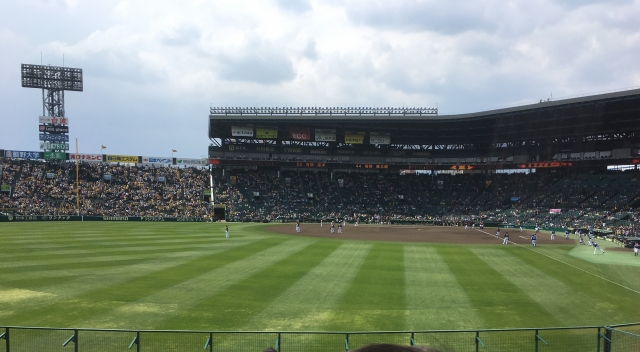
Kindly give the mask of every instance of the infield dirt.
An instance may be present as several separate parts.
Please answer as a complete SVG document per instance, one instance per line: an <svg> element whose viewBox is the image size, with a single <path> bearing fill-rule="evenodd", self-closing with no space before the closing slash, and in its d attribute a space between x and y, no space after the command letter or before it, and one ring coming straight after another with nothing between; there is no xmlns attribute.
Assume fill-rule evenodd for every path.
<svg viewBox="0 0 640 352"><path fill-rule="evenodd" d="M285 225L269 226L264 229L267 231L293 235L343 239L381 241L439 243L464 244L502 244L505 229L501 229L500 239L495 236L497 228L485 228L484 230L460 227L395 225L364 225L356 226L349 224L342 229L342 233L337 233L337 225L334 233L330 233L330 224L316 224L304 223L300 225L302 232L296 233L294 223ZM563 234L556 234L555 240L551 240L549 233L538 233L537 240L537 245L560 244L575 244L575 239L566 240ZM531 244L532 231L525 230L521 232L517 229L509 229L509 242L517 244Z"/></svg>

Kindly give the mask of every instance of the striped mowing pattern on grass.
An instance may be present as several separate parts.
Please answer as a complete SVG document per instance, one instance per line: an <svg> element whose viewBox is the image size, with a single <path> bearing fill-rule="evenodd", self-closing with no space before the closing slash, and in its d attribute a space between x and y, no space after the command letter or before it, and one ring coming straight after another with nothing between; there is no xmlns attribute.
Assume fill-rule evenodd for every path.
<svg viewBox="0 0 640 352"><path fill-rule="evenodd" d="M224 224L102 223L2 223L0 262L0 325L151 329L234 330L320 330L325 331L466 329L582 325L602 325L635 321L640 314L637 303L640 295L599 277L636 289L640 286L637 267L586 262L569 254L571 245L541 246L532 251L523 246L434 244L355 241L291 236L262 231L263 224L230 224L231 239L224 239Z"/></svg>

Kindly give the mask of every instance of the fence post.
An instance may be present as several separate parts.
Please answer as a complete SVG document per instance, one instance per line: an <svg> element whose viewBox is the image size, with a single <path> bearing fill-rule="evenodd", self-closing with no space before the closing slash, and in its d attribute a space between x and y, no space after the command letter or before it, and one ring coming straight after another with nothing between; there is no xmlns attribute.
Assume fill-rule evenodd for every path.
<svg viewBox="0 0 640 352"><path fill-rule="evenodd" d="M597 342L597 352L600 352L601 338L601 327L598 327Z"/></svg>
<svg viewBox="0 0 640 352"><path fill-rule="evenodd" d="M538 331L536 328L535 333L535 352L538 352Z"/></svg>
<svg viewBox="0 0 640 352"><path fill-rule="evenodd" d="M74 347L74 352L79 352L79 340L78 329L74 329L74 333L75 337L74 342L75 342Z"/></svg>
<svg viewBox="0 0 640 352"><path fill-rule="evenodd" d="M4 333L0 334L0 339L4 339L5 341L5 350L6 352L10 352L10 350L9 327L6 327Z"/></svg>
<svg viewBox="0 0 640 352"><path fill-rule="evenodd" d="M605 335L604 348L604 352L611 352L612 336L612 330L607 328L605 328Z"/></svg>

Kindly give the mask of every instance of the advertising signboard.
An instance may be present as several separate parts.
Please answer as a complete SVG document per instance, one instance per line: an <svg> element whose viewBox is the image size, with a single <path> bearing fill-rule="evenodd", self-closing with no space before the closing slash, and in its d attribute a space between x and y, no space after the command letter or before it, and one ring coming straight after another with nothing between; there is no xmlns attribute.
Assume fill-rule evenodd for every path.
<svg viewBox="0 0 640 352"><path fill-rule="evenodd" d="M62 143L44 142L40 142L40 149L43 150L58 150L58 151L62 150L66 151L69 150L69 144L67 143Z"/></svg>
<svg viewBox="0 0 640 352"><path fill-rule="evenodd" d="M241 137L253 137L253 127L251 126L232 126L232 136Z"/></svg>
<svg viewBox="0 0 640 352"><path fill-rule="evenodd" d="M99 162L103 161L103 155L99 154L79 154L78 153L77 158L80 161L88 161ZM70 153L69 156L69 160L76 160L76 155L75 153Z"/></svg>
<svg viewBox="0 0 640 352"><path fill-rule="evenodd" d="M300 127L290 127L290 138L295 140L299 140L308 141L311 139L310 136L310 128Z"/></svg>
<svg viewBox="0 0 640 352"><path fill-rule="evenodd" d="M69 142L69 136L66 134L46 134L40 133L39 136L39 141L58 142Z"/></svg>
<svg viewBox="0 0 640 352"><path fill-rule="evenodd" d="M43 155L44 160L66 160L66 153L62 152L44 152Z"/></svg>
<svg viewBox="0 0 640 352"><path fill-rule="evenodd" d="M345 143L348 144L363 144L365 133L366 132L345 132Z"/></svg>
<svg viewBox="0 0 640 352"><path fill-rule="evenodd" d="M155 157L143 156L142 159L142 163L145 164L152 164L156 163L167 164L172 164L174 160L170 157Z"/></svg>
<svg viewBox="0 0 640 352"><path fill-rule="evenodd" d="M390 139L390 133L383 133L371 132L370 135L370 144L376 144L381 145L386 144L386 145L390 144L391 140Z"/></svg>
<svg viewBox="0 0 640 352"><path fill-rule="evenodd" d="M208 164L208 160L206 159L192 159L183 158L179 159L176 159L176 165L182 165L199 166L203 166Z"/></svg>
<svg viewBox="0 0 640 352"><path fill-rule="evenodd" d="M335 142L336 140L336 130L334 129L315 129L315 141L330 142Z"/></svg>
<svg viewBox="0 0 640 352"><path fill-rule="evenodd" d="M256 138L269 139L273 139L277 138L278 134L278 130L276 129L267 128L261 127L257 127L256 130Z"/></svg>
<svg viewBox="0 0 640 352"><path fill-rule="evenodd" d="M106 155L106 161L109 162L133 163L137 163L140 161L139 160L138 156L118 155Z"/></svg>
<svg viewBox="0 0 640 352"><path fill-rule="evenodd" d="M21 151L9 150L5 150L4 154L5 158L11 158L32 159L40 159L40 152L30 151Z"/></svg>
<svg viewBox="0 0 640 352"><path fill-rule="evenodd" d="M70 120L66 117L43 116L40 116L39 119L39 123L42 124L66 125L68 125L69 121Z"/></svg>
<svg viewBox="0 0 640 352"><path fill-rule="evenodd" d="M40 125L39 127L39 131L41 132L54 133L69 133L69 127L67 126L53 125Z"/></svg>

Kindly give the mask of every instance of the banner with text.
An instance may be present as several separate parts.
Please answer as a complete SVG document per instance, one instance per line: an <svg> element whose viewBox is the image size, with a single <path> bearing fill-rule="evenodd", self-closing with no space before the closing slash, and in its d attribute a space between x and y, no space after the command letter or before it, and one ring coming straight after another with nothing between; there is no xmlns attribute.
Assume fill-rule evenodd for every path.
<svg viewBox="0 0 640 352"><path fill-rule="evenodd" d="M9 150L5 150L4 154L5 158L11 158L32 159L41 159L40 152L30 151L21 151Z"/></svg>
<svg viewBox="0 0 640 352"><path fill-rule="evenodd" d="M103 155L101 154L78 154L78 160L80 161L101 162L103 161ZM76 154L74 153L70 153L69 156L69 160L76 160Z"/></svg>
<svg viewBox="0 0 640 352"><path fill-rule="evenodd" d="M208 164L208 160L206 159L189 159L184 158L180 159L176 159L176 165L206 165Z"/></svg>
<svg viewBox="0 0 640 352"><path fill-rule="evenodd" d="M273 129L261 127L257 127L256 130L256 138L269 139L276 139L278 135L278 131L277 129Z"/></svg>
<svg viewBox="0 0 640 352"><path fill-rule="evenodd" d="M68 151L69 149L69 144L67 143L62 143L44 142L40 142L40 149L43 150L51 150L64 151Z"/></svg>
<svg viewBox="0 0 640 352"><path fill-rule="evenodd" d="M39 125L39 131L41 132L54 133L60 133L58 134L65 133L69 133L69 127L67 126L53 125Z"/></svg>
<svg viewBox="0 0 640 352"><path fill-rule="evenodd" d="M70 120L66 117L43 116L42 116L39 116L39 123L42 124L66 125L68 125L69 121Z"/></svg>
<svg viewBox="0 0 640 352"><path fill-rule="evenodd" d="M390 144L391 140L390 139L390 133L385 133L371 132L370 135L370 144L386 145Z"/></svg>
<svg viewBox="0 0 640 352"><path fill-rule="evenodd" d="M66 134L46 134L40 133L39 136L39 141L56 142L69 142L69 136Z"/></svg>
<svg viewBox="0 0 640 352"><path fill-rule="evenodd" d="M334 129L315 129L315 141L330 142L335 142L336 140L336 130Z"/></svg>
<svg viewBox="0 0 640 352"><path fill-rule="evenodd" d="M112 162L133 163L137 163L140 161L139 160L138 156L117 155L106 155L106 161L108 162Z"/></svg>
<svg viewBox="0 0 640 352"><path fill-rule="evenodd" d="M143 164L172 164L174 160L170 157L158 157L142 156L141 160Z"/></svg>
<svg viewBox="0 0 640 352"><path fill-rule="evenodd" d="M295 140L299 140L308 141L311 139L310 136L310 128L304 127L290 127L290 138Z"/></svg>
<svg viewBox="0 0 640 352"><path fill-rule="evenodd" d="M345 143L348 144L363 144L364 139L365 135L365 132L345 132Z"/></svg>
<svg viewBox="0 0 640 352"><path fill-rule="evenodd" d="M232 126L232 136L239 137L253 137L253 127L251 126Z"/></svg>
<svg viewBox="0 0 640 352"><path fill-rule="evenodd" d="M66 160L66 153L64 152L44 152L43 155L44 160Z"/></svg>

